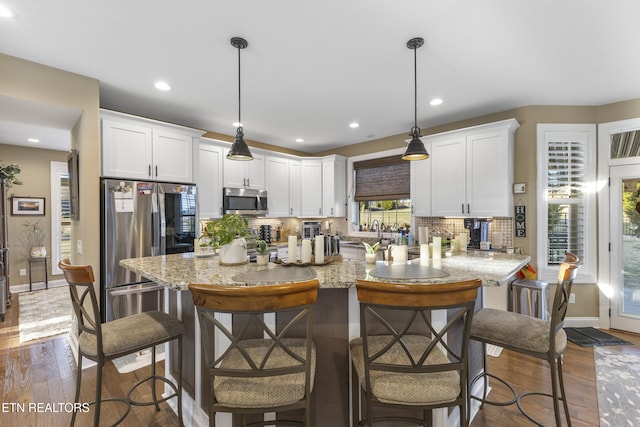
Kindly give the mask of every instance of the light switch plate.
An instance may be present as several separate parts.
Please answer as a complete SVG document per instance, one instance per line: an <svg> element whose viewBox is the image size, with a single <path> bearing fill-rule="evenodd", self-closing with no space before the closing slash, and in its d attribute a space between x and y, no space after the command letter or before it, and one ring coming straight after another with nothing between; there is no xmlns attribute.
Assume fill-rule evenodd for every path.
<svg viewBox="0 0 640 427"><path fill-rule="evenodd" d="M513 193L517 193L515 194L522 193L526 193L526 184L524 183L514 183L513 186Z"/></svg>

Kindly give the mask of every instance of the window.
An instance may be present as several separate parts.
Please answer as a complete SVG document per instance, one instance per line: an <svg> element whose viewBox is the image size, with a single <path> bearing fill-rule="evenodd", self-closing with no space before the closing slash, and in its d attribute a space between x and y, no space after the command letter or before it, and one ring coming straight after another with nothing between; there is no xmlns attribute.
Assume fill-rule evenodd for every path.
<svg viewBox="0 0 640 427"><path fill-rule="evenodd" d="M51 161L51 193L52 197L51 210L51 244L52 252L51 257L52 261L51 263L52 275L62 274L62 272L58 267L58 260L66 258L71 258L72 253L70 195L69 178L67 170L67 163Z"/></svg>
<svg viewBox="0 0 640 427"><path fill-rule="evenodd" d="M408 227L411 221L410 180L410 166L409 162L402 160L399 155L370 159L352 163L355 176L355 195L354 199L358 204L356 223L359 231L386 230L393 231Z"/></svg>
<svg viewBox="0 0 640 427"><path fill-rule="evenodd" d="M582 259L584 264L580 271L581 280L595 283L596 253L596 207L595 203L596 161L595 154L596 150L595 125L549 124L538 124L537 132L538 184L538 258L539 275L542 279L554 282L557 275L558 267L562 262L566 251L573 252Z"/></svg>

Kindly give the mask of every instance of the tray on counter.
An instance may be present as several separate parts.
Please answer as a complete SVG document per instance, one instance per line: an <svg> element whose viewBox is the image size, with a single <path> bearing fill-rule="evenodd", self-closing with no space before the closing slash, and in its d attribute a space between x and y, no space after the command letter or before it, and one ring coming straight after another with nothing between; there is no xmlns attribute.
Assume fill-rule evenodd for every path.
<svg viewBox="0 0 640 427"><path fill-rule="evenodd" d="M302 263L301 261L297 261L294 263L290 263L286 260L279 259L273 262L276 264L284 266L296 266L300 267L315 266L322 266L330 264L334 262L342 262L342 255L338 255L334 256L324 256L324 263L315 263L315 258L313 255L311 258L311 262Z"/></svg>

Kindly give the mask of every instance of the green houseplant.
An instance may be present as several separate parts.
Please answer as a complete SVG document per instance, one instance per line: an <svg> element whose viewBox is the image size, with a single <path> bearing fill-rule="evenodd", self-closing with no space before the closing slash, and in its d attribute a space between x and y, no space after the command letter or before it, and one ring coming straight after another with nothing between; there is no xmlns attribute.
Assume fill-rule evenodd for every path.
<svg viewBox="0 0 640 427"><path fill-rule="evenodd" d="M246 238L249 234L248 220L237 214L226 214L220 219L207 222L204 227L201 240L206 239L213 248L219 249L221 264L238 264L246 261Z"/></svg>
<svg viewBox="0 0 640 427"><path fill-rule="evenodd" d="M267 265L269 261L269 257L268 253L269 249L268 244L263 240L257 240L255 249L256 251L256 261L257 265Z"/></svg>
<svg viewBox="0 0 640 427"><path fill-rule="evenodd" d="M21 171L20 165L15 164L5 165L4 163L0 163L0 181L4 181L9 189L14 185L20 185L23 183L16 177Z"/></svg>

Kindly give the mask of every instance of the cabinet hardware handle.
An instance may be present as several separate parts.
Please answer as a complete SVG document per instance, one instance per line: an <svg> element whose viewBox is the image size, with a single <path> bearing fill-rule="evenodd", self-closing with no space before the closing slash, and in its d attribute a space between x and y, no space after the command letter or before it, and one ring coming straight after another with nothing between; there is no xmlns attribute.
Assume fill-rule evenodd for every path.
<svg viewBox="0 0 640 427"><path fill-rule="evenodd" d="M293 208L290 208L290 214L292 217L293 213Z"/></svg>
<svg viewBox="0 0 640 427"><path fill-rule="evenodd" d="M155 169L155 174L157 178L158 175L158 167L156 164Z"/></svg>
<svg viewBox="0 0 640 427"><path fill-rule="evenodd" d="M471 205L467 204L467 214L470 214L470 206Z"/></svg>
<svg viewBox="0 0 640 427"><path fill-rule="evenodd" d="M462 203L461 206L461 213L464 214L464 203Z"/></svg>
<svg viewBox="0 0 640 427"><path fill-rule="evenodd" d="M250 179L248 178L246 179L247 183L247 187L250 187Z"/></svg>
<svg viewBox="0 0 640 427"><path fill-rule="evenodd" d="M151 164L149 164L148 167L148 176L151 177L152 175L151 168Z"/></svg>
<svg viewBox="0 0 640 427"><path fill-rule="evenodd" d="M331 215L334 215L334 209L332 206L331 211Z"/></svg>

